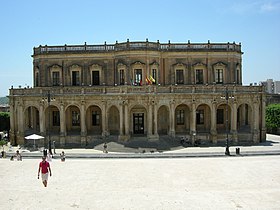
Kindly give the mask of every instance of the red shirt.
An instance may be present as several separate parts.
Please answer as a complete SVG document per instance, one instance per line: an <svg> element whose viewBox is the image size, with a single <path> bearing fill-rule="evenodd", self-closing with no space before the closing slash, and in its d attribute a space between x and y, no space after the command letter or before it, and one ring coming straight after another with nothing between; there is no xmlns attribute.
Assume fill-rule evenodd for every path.
<svg viewBox="0 0 280 210"><path fill-rule="evenodd" d="M43 174L48 173L48 167L50 167L49 163L47 161L43 162L44 161L40 162L39 166L41 169L41 171Z"/></svg>

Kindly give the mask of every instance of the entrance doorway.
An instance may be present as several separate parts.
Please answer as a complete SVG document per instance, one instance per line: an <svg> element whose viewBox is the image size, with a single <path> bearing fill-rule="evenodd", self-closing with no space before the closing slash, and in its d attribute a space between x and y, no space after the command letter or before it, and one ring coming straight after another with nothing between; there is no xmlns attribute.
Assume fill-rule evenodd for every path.
<svg viewBox="0 0 280 210"><path fill-rule="evenodd" d="M133 116L133 122L134 134L144 134L144 113L134 113Z"/></svg>

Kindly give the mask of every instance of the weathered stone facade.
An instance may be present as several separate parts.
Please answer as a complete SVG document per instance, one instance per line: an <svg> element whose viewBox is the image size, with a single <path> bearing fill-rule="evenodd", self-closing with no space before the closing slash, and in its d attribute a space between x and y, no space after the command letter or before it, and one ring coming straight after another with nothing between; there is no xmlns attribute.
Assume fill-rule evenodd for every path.
<svg viewBox="0 0 280 210"><path fill-rule="evenodd" d="M172 138L180 136L187 136L192 139L196 138L215 143L224 141L227 133L233 141L259 142L265 140L265 93L262 86L242 86L242 58L241 45L234 43L214 44L209 42L204 44L195 44L191 43L177 44L153 42L128 42L120 43L99 45L59 46L41 46L34 48L33 61L33 67L34 87L27 89L10 89L11 130L10 134L12 142L16 144L23 144L25 134L36 133L46 136L45 143L50 139L63 146L68 145L86 146L99 139L118 138L119 141L127 141L136 136L143 136L148 141L158 140L162 136L168 136Z"/></svg>

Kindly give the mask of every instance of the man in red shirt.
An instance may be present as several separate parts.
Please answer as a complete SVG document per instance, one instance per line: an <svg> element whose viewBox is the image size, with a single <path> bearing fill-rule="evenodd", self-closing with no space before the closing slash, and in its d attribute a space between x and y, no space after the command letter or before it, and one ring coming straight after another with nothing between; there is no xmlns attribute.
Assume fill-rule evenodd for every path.
<svg viewBox="0 0 280 210"><path fill-rule="evenodd" d="M50 172L50 176L52 176L51 170L49 162L46 161L46 156L45 158L43 155L42 160L39 165L38 174L38 180L39 178L40 170L41 172L42 181L45 187L47 187L48 175L49 173L47 172Z"/></svg>

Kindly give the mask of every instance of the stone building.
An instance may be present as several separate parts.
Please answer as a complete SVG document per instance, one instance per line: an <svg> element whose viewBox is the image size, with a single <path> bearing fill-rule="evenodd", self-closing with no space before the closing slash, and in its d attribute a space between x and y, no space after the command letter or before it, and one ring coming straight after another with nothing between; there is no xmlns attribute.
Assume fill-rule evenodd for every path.
<svg viewBox="0 0 280 210"><path fill-rule="evenodd" d="M256 143L265 140L266 133L265 124L265 93L262 86L242 86L242 57L241 44L231 43L165 43L144 41L140 42L132 42L128 41L122 43L95 45L87 45L41 46L34 48L33 59L33 69L34 87L21 89L10 88L10 97L11 127L10 136L13 144L24 144L24 137L29 134L36 133L46 136L44 144L51 140L62 146L74 145L83 147L101 139L106 140L129 141L141 136L144 141L155 141L161 138L174 138L182 136L186 136L191 139L198 138L209 143L215 144L225 141L227 134L233 142L247 142Z"/></svg>

